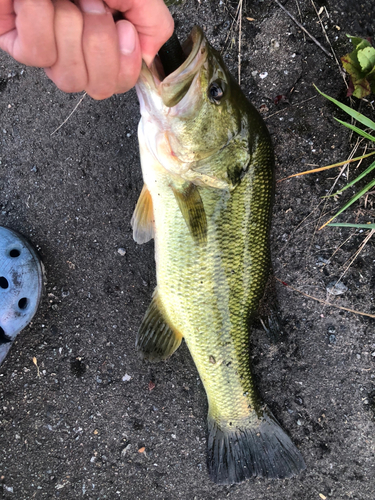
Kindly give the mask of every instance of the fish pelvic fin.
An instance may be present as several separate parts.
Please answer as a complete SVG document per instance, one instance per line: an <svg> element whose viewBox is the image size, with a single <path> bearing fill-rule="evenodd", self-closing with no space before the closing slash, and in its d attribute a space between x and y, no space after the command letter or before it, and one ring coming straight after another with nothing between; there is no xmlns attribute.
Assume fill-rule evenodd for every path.
<svg viewBox="0 0 375 500"><path fill-rule="evenodd" d="M173 183L171 187L181 212L191 235L196 243L203 246L207 241L207 222L205 210L199 190L197 186L190 182L186 182L182 186L177 188Z"/></svg>
<svg viewBox="0 0 375 500"><path fill-rule="evenodd" d="M136 347L143 359L154 362L164 360L171 356L179 346L182 340L182 335L168 324L161 300L156 289L152 301L146 312L136 338Z"/></svg>
<svg viewBox="0 0 375 500"><path fill-rule="evenodd" d="M251 425L232 428L226 425L221 428L217 421L210 417L208 421L208 445L207 462L209 474L212 481L219 484L236 484L253 477L260 477L272 479L279 479L290 478L296 475L306 468L302 455L289 437L280 426L269 410L265 410L262 417L258 421L258 425Z"/></svg>
<svg viewBox="0 0 375 500"><path fill-rule="evenodd" d="M151 240L154 236L154 217L152 197L145 184L144 185L135 208L131 221L132 229L133 227L133 239L139 244L145 243Z"/></svg>

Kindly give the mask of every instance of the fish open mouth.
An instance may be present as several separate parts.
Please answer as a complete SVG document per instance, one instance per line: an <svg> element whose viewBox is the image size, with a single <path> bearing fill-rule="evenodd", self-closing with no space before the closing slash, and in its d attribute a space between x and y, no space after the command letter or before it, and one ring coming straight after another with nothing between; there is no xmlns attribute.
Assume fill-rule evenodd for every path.
<svg viewBox="0 0 375 500"><path fill-rule="evenodd" d="M187 59L173 72L166 77L159 57L157 56L150 67L143 63L141 73L136 87L141 101L148 101L147 94L157 93L161 98L164 105L170 108L175 106L185 97L189 90L194 79L199 72L207 57L206 41L203 32L200 27L195 26L188 37L182 45L182 49Z"/></svg>

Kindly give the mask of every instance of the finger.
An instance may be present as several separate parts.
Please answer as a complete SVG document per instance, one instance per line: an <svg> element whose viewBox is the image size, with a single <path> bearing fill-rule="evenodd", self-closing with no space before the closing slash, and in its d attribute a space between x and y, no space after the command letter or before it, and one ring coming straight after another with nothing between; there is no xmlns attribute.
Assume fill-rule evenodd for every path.
<svg viewBox="0 0 375 500"><path fill-rule="evenodd" d="M14 11L13 0L2 0L0 3L0 37L14 29L15 29L15 13Z"/></svg>
<svg viewBox="0 0 375 500"><path fill-rule="evenodd" d="M122 12L126 18L134 25L138 33L142 55L143 58L147 64L151 64L156 54L162 45L172 36L174 28L174 22L170 13L163 0L106 0L107 6Z"/></svg>
<svg viewBox="0 0 375 500"><path fill-rule="evenodd" d="M111 96L116 91L117 79L119 72L120 62L120 53L118 43L117 32L112 15L101 0L80 0L79 4L83 14L83 32L82 45L88 76L88 82L85 90L89 95L95 99L104 99Z"/></svg>
<svg viewBox="0 0 375 500"><path fill-rule="evenodd" d="M12 26L11 17L13 16L14 27L0 37L0 47L9 53L13 58L22 63L30 66L45 67L51 66L56 60L56 48L53 28L54 22L54 9L50 0L14 0L14 13L12 14L9 7L12 2L6 1L4 7L5 17L1 19L3 30Z"/></svg>
<svg viewBox="0 0 375 500"><path fill-rule="evenodd" d="M82 14L78 7L68 0L57 0L55 4L55 20L54 25L57 50L57 59L55 64L50 68L46 69L46 74L56 85L61 90L65 92L80 92L84 90L88 82L88 77L82 48L83 18Z"/></svg>
<svg viewBox="0 0 375 500"><path fill-rule="evenodd" d="M142 59L138 35L134 26L129 22L125 20L120 20L116 25L118 36L120 52L120 68L117 81L116 93L122 93L127 91L135 85L141 69Z"/></svg>

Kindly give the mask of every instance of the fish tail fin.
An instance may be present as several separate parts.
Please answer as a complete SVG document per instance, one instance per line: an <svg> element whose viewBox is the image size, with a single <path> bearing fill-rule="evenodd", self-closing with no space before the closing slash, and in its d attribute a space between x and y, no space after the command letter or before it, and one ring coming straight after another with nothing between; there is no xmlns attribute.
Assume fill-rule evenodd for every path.
<svg viewBox="0 0 375 500"><path fill-rule="evenodd" d="M216 484L232 484L241 482L252 477L261 477L275 479L280 479L293 477L306 468L305 463L300 452L269 411L265 410L257 423L249 421L248 425L239 427L220 426L216 420L209 416L208 425L208 446L207 463L210 477Z"/></svg>

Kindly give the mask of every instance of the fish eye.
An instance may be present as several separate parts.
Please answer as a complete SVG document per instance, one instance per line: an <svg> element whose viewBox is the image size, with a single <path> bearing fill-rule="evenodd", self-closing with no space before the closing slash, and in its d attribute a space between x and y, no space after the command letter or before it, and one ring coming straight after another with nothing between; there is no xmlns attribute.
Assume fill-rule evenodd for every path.
<svg viewBox="0 0 375 500"><path fill-rule="evenodd" d="M217 82L219 81L215 81L210 84L210 85L208 89L208 97L210 101L211 102L215 104L219 105L225 93L225 84L223 81Z"/></svg>

